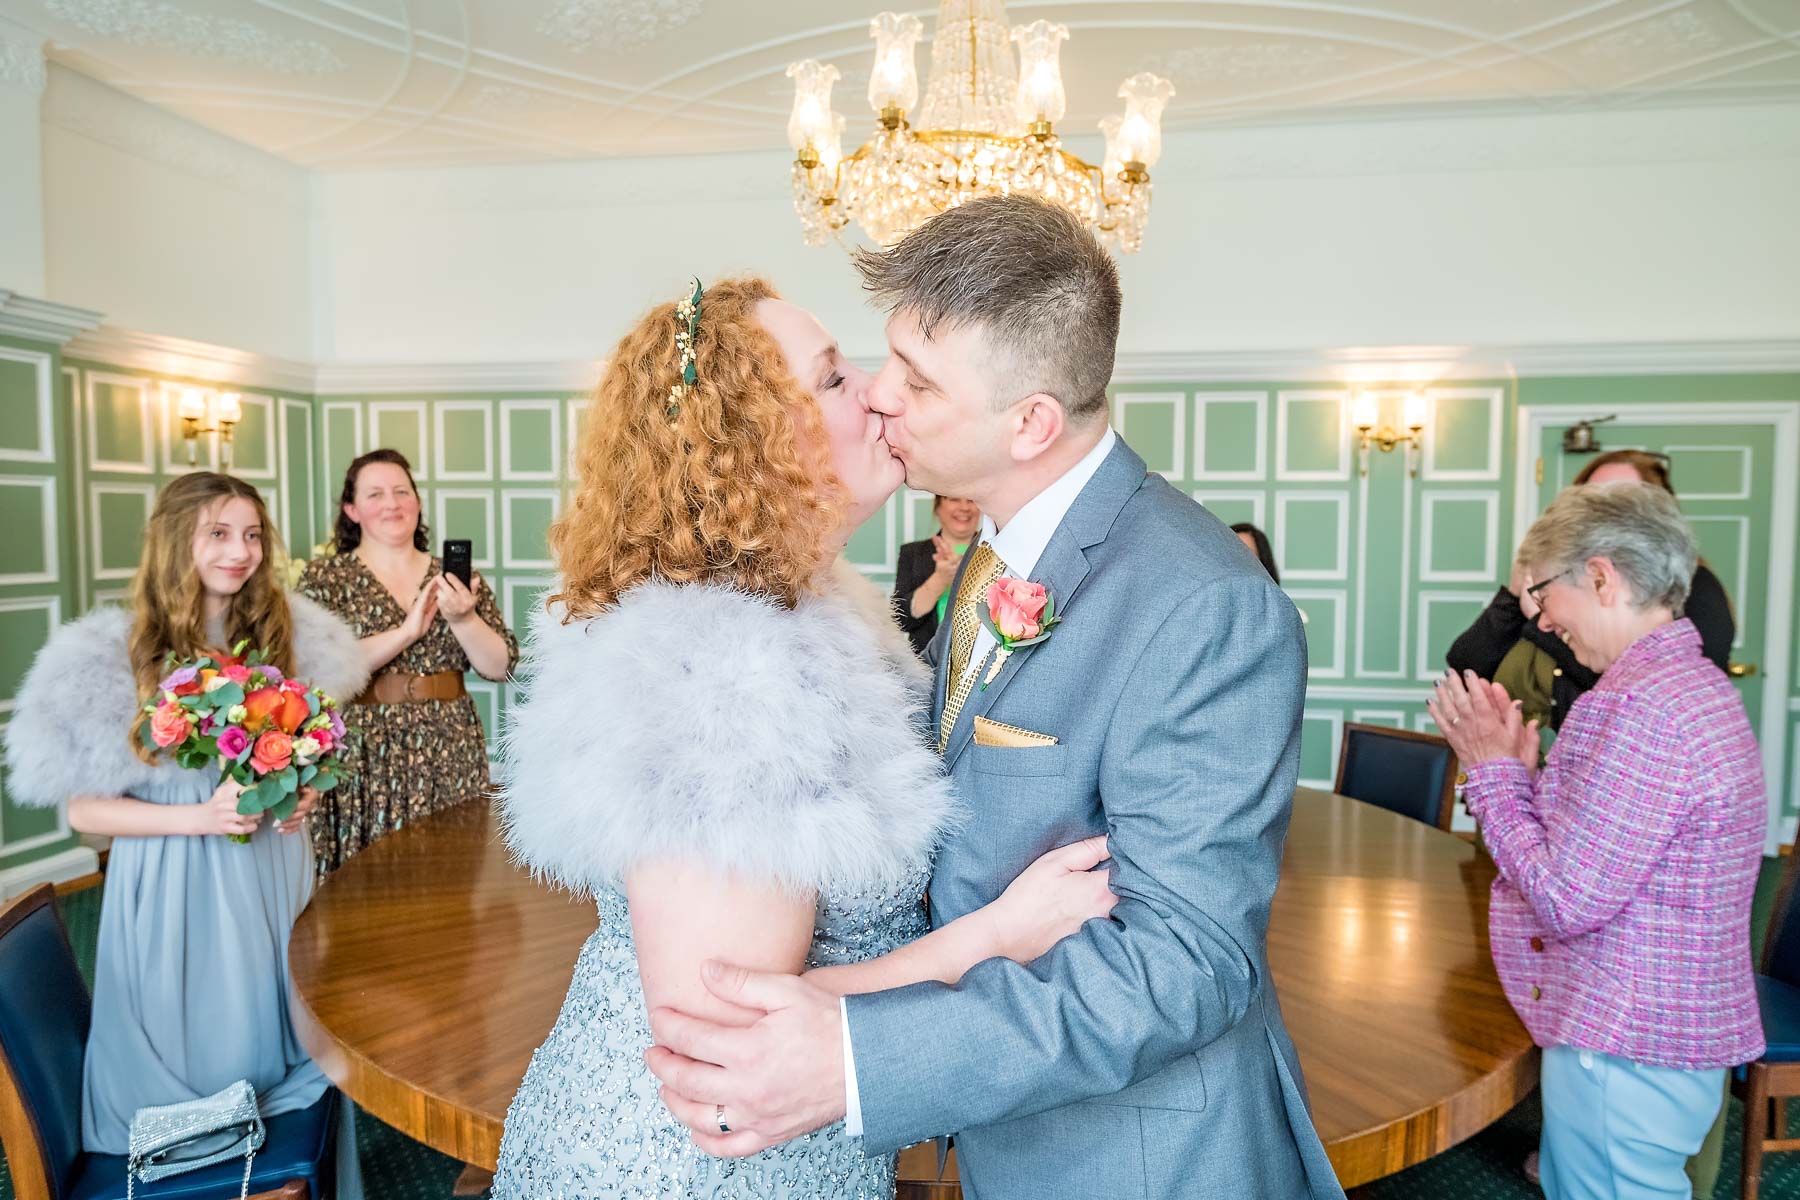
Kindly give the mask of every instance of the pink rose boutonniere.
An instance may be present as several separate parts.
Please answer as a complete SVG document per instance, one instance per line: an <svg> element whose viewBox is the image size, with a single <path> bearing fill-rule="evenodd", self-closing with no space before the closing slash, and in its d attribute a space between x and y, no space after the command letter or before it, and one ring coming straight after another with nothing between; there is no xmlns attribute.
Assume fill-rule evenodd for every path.
<svg viewBox="0 0 1800 1200"><path fill-rule="evenodd" d="M1009 656L1017 649L1047 640L1060 619L1056 614L1054 598L1043 584L1004 576L991 584L977 610L978 619L999 644L982 684L983 690L996 677Z"/></svg>

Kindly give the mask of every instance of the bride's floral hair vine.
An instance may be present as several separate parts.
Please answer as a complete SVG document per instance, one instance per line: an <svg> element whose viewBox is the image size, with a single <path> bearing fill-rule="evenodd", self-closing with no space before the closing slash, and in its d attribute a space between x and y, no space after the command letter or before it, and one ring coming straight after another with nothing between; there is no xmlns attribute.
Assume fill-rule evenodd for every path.
<svg viewBox="0 0 1800 1200"><path fill-rule="evenodd" d="M696 276L692 281L692 294L676 304L675 315L680 326L676 335L680 367L680 379L670 389L666 411L671 423L679 417L681 403L697 382L697 372L695 363L697 332L702 309L703 287Z"/></svg>

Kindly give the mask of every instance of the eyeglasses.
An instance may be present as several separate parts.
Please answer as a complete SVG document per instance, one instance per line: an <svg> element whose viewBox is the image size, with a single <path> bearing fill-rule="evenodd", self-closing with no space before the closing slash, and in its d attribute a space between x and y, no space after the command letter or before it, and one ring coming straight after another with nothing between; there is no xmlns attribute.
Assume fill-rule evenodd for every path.
<svg viewBox="0 0 1800 1200"><path fill-rule="evenodd" d="M1574 568L1568 568L1546 579L1528 586L1523 590L1533 603L1542 608L1542 596L1545 590L1553 583L1573 573Z"/></svg>

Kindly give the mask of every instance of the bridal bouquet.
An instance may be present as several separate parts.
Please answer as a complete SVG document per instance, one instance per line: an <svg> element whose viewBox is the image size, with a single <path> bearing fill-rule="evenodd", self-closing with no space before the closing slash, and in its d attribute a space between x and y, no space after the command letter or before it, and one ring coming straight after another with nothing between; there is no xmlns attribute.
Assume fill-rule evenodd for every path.
<svg viewBox="0 0 1800 1200"><path fill-rule="evenodd" d="M237 810L245 816L269 811L278 820L287 820L298 805L300 787L329 792L339 782L346 729L335 700L302 682L287 678L258 651L242 657L246 643L240 642L230 655L203 656L179 665L171 655L169 671L146 706L140 737L151 750L169 755L184 768L201 769L216 761L222 776L244 785ZM248 835L233 835L233 841L248 842Z"/></svg>

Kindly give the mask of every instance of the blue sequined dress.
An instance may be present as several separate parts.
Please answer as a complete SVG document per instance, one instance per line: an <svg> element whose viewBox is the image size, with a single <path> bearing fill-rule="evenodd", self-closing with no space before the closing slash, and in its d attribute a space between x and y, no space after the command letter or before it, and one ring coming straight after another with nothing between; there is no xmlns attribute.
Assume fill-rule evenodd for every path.
<svg viewBox="0 0 1800 1200"><path fill-rule="evenodd" d="M847 1138L841 1122L745 1159L716 1159L700 1151L663 1105L642 1057L651 1041L638 974L628 906L623 895L609 891L597 897L601 924L580 953L566 1002L548 1040L538 1049L508 1113L493 1196L541 1200L624 1196L713 1200L717 1198L891 1200L895 1191L894 1156L864 1157L859 1139ZM927 932L922 896L926 878L922 871L902 889L834 897L820 903L807 966L837 965L879 956Z"/></svg>
<svg viewBox="0 0 1800 1200"><path fill-rule="evenodd" d="M926 680L879 591L842 571L824 595L805 597L792 609L714 584L645 583L595 619L561 623L553 613L534 621L524 668L525 692L513 709L504 745L500 810L512 852L540 875L595 897L600 924L579 955L560 1018L534 1057L508 1112L492 1194L496 1200L571 1200L602 1197L719 1200L892 1200L895 1188L894 1155L867 1156L839 1122L747 1159L719 1159L701 1152L664 1106L642 1056L651 1042L623 876L638 860L674 857L708 863L733 876L802 888L819 896L807 966L841 965L878 957L928 932L923 900L933 852L955 809L922 725ZM603 737L571 730L584 698L629 697L606 712Z"/></svg>

